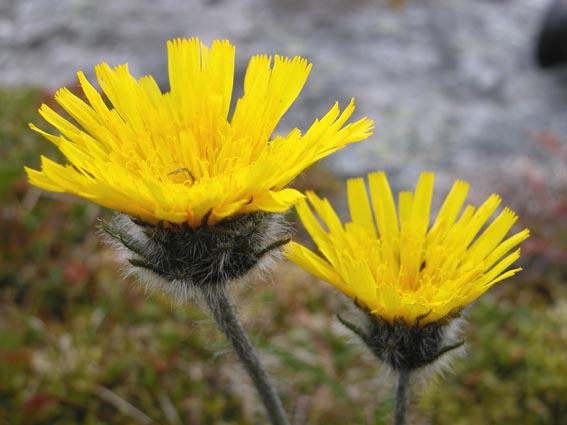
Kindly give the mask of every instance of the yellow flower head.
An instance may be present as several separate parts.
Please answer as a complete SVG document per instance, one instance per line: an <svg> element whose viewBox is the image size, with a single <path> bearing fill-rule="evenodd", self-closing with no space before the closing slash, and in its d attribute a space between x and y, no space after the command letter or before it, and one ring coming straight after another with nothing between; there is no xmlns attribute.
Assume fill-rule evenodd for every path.
<svg viewBox="0 0 567 425"><path fill-rule="evenodd" d="M32 129L54 142L70 163L62 165L42 156L41 172L25 167L31 183L46 190L71 193L112 209L123 212L149 223L166 222L199 226L204 218L211 225L227 217L254 211L283 212L302 196L299 192L285 186L308 166L350 143L366 139L370 134L373 122L367 118L345 125L354 110L353 100L341 114L337 103L304 134L295 129L285 136L271 137L276 125L301 91L311 68L305 59L259 55L251 59L245 76L243 96L237 101L232 118L228 120L233 85L235 48L227 41L215 41L210 49L195 38L168 41L170 91L163 94L151 75L135 80L125 64L112 69L106 62L95 67L97 79L106 99L87 80L81 71L77 74L86 102L64 87L54 98L73 120L65 119L47 105L42 105L39 112L61 135L53 135L31 125Z"/></svg>
<svg viewBox="0 0 567 425"><path fill-rule="evenodd" d="M397 212L392 193L385 174L377 171L368 175L369 199L363 178L347 180L348 202L352 221L343 225L326 199L321 199L311 192L307 193L308 200L327 228L323 228L304 199L296 205L299 217L321 252L321 257L302 245L292 242L286 254L294 262L315 276L330 283L372 314L390 323L403 322L409 326L422 326L450 317L475 300L496 283L514 275L519 269L506 270L520 257L519 249L512 250L530 235L527 229L504 239L518 217L506 207L489 225L489 220L502 200L496 195L491 195L478 209L470 205L463 208L469 185L461 180L456 182L442 205L434 223L430 227L430 211L434 181L434 173L421 173L415 192L403 192L399 194Z"/></svg>

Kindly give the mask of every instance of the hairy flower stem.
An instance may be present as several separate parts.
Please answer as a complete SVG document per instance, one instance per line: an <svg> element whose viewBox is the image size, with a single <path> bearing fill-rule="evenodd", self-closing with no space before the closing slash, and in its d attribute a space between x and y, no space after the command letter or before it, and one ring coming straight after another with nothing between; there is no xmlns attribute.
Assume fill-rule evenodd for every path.
<svg viewBox="0 0 567 425"><path fill-rule="evenodd" d="M411 371L406 369L399 369L397 372L397 378L395 400L394 425L406 425L409 407L410 393L411 386L410 385L410 375Z"/></svg>
<svg viewBox="0 0 567 425"><path fill-rule="evenodd" d="M231 344L239 359L251 378L261 398L270 419L271 425L288 425L289 423L284 411L283 406L280 399L266 372L263 368L259 360L256 352L244 330L227 295L225 289L220 289L216 290L202 290L203 297L217 324Z"/></svg>

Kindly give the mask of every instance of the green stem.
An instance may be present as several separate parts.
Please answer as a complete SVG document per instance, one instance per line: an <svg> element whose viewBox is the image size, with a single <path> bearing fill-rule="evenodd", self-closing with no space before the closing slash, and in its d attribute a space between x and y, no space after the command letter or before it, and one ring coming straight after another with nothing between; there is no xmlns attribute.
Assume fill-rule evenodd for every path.
<svg viewBox="0 0 567 425"><path fill-rule="evenodd" d="M397 377L395 398L395 402L394 425L406 425L409 407L411 385L410 387L410 370L405 370L401 369L397 371Z"/></svg>
<svg viewBox="0 0 567 425"><path fill-rule="evenodd" d="M257 354L242 326L229 299L225 290L220 288L214 290L206 289L202 291L203 297L218 326L226 336L237 356L251 378L264 405L272 425L289 425L283 406L279 397L266 372L259 361Z"/></svg>

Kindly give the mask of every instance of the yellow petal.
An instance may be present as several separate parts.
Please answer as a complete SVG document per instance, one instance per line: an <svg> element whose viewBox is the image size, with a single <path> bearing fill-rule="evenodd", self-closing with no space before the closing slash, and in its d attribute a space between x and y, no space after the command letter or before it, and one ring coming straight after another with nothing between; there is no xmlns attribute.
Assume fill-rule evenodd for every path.
<svg viewBox="0 0 567 425"><path fill-rule="evenodd" d="M311 192L297 206L299 217L321 253L321 257L294 243L294 252L301 253L287 257L321 279L327 281L362 306L369 308L373 314L392 323L398 319L413 327L417 322L421 326L444 319L474 301L496 283L512 276L521 269L508 269L519 257L519 250L507 253L530 235L527 229L504 239L516 220L516 215L507 208L487 226L488 221L500 203L500 198L494 194L478 208L468 205L459 217L468 189L468 184L458 181L453 187L443 204L432 229L428 232L434 177L433 173L422 173L414 192L400 192L397 212L391 191L384 172L368 174L369 186L375 218L372 215L364 180L359 178L347 180L347 196L352 222L343 225L330 203ZM309 207L308 201L325 225L321 225ZM380 233L373 232L375 219ZM484 227L484 231L478 236L479 230Z"/></svg>
<svg viewBox="0 0 567 425"><path fill-rule="evenodd" d="M209 225L233 215L256 211L284 212L304 195L286 186L309 165L346 145L369 137L373 122L365 118L353 123L347 123L355 108L352 101L341 113L337 104L303 136L298 129L291 131L287 137L272 136L275 127L299 94L312 66L303 58L256 56L251 59L245 77L243 97L238 100L232 119L228 117L232 97L236 49L227 41L214 41L209 48L197 38L172 40L167 43L170 91L163 93L152 76L133 77L126 64L111 68L106 62L95 66L95 72L102 94L79 72L78 77L85 99L66 89L57 91L56 100L71 118L67 118L44 104L39 112L57 133L51 134L32 125L32 129L54 143L63 153L69 166L58 166L45 160L41 171L26 169L31 182L48 190L72 193L107 207L153 222L161 220L198 226L210 210Z"/></svg>
<svg viewBox="0 0 567 425"><path fill-rule="evenodd" d="M356 224L367 231L370 237L376 238L377 236L368 198L364 181L361 177L357 179L349 179L347 182L347 198L350 210L351 220Z"/></svg>

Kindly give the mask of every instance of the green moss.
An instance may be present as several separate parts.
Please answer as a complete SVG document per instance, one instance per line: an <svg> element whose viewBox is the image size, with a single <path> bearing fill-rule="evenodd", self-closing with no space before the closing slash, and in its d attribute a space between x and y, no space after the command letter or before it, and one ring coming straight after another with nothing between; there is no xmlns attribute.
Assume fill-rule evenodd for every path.
<svg viewBox="0 0 567 425"><path fill-rule="evenodd" d="M471 319L472 325L468 332L468 354L465 359L458 360L454 372L441 381L430 384L421 400L421 410L431 416L431 423L436 424L452 423L457 424L493 424L512 423L535 424L560 424L567 414L567 364L565 360L565 348L567 344L567 303L564 297L557 303L546 308L535 308L529 305L518 305L486 296L474 307Z"/></svg>
<svg viewBox="0 0 567 425"><path fill-rule="evenodd" d="M262 423L266 420L250 384L206 314L194 305L173 310L171 300L159 295L147 296L139 286L124 280L114 262L114 253L103 247L97 234L97 219L107 212L85 202L46 195L26 183L22 167L26 164L38 167L40 154L58 158L51 144L28 129L28 121L40 122L36 109L44 94L34 89L0 90L0 241L0 424L139 424L141 420L119 408L119 399L130 404L158 424L200 423L239 424ZM528 270L485 297L473 309L468 333L468 356L455 362L455 371L420 388L423 398L413 405L415 413L433 424L497 424L506 423L561 424L567 413L567 374L565 359L567 309L563 268L545 256L546 271L533 278ZM250 286L237 293L243 323L256 342L283 396L286 409L310 423L387 424L392 406L391 383L373 357L334 318L342 306L337 292L327 285L319 284L292 265L284 262L267 284ZM561 219L529 224L549 227L536 234L566 234ZM527 264L542 264L541 256Z"/></svg>

